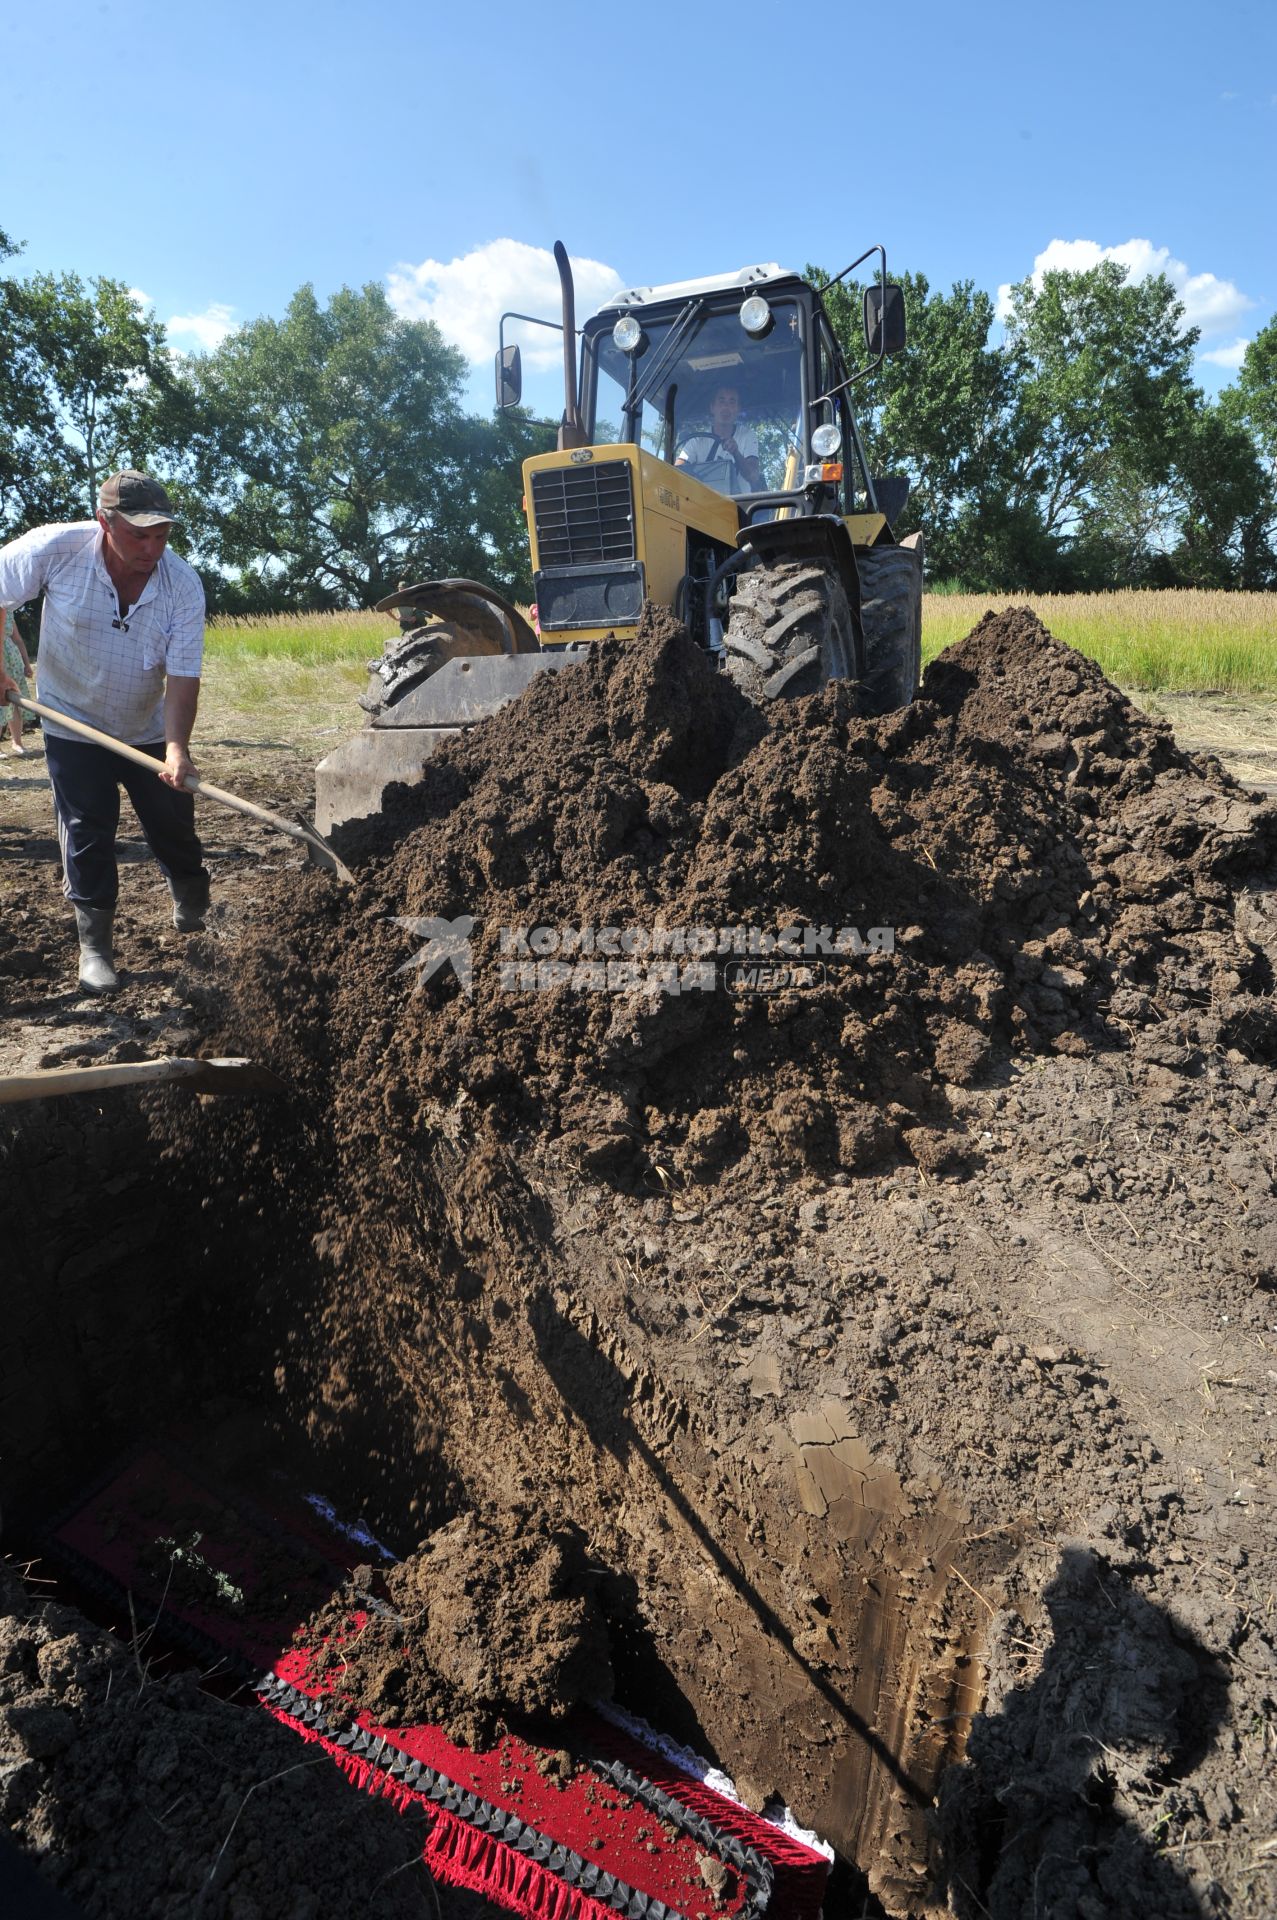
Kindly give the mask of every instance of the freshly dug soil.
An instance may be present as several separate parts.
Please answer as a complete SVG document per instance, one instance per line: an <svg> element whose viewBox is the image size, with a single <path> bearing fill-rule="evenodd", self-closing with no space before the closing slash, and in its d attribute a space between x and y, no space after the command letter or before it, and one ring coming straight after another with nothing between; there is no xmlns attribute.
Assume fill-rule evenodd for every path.
<svg viewBox="0 0 1277 1920"><path fill-rule="evenodd" d="M262 1049L300 1096L291 1138L235 1133L222 1176L238 1194L247 1152L288 1167L320 1261L281 1373L286 1401L321 1435L355 1434L378 1397L416 1425L423 1488L445 1456L465 1483L453 1496L489 1515L535 1489L552 1519L580 1523L603 1567L621 1698L655 1688L674 1730L724 1759L756 1801L777 1791L862 1865L891 1911L910 1911L935 1864L917 1809L962 1754L998 1602L1040 1526L1113 1564L1112 1540L1170 1551L1164 1455L1182 1429L1147 1412L1144 1369L1193 1378L1194 1350L1172 1362L1104 1335L1107 1309L1074 1315L1061 1269L1092 1290L1090 1201L1106 1206L1134 1243L1098 1269L1152 1312L1166 1271L1173 1299L1266 1340L1277 1248L1269 1136L1252 1125L1274 1043L1272 891L1277 815L1143 717L1095 669L1022 612L990 617L931 667L914 708L877 722L856 718L841 687L760 720L662 615L630 647L607 645L448 748L357 840L362 882L352 903L316 881L279 889L270 933L241 954L233 1002L211 998L218 1050ZM812 985L730 992L719 955L711 989L601 992L595 971L537 990L501 969L516 931L622 928L783 929L894 929L894 951L827 953ZM1004 1324L1002 1300L1021 1275L1054 1307L1046 1329ZM994 1746L976 1747L988 1792L983 1861L1005 1797ZM431 941L470 935L470 964L421 965ZM867 1202L861 1173L914 1164ZM1172 1219L1198 1250L1162 1251ZM985 1868L969 1911L996 1889ZM1187 1112L1198 1178L1183 1160Z"/></svg>
<svg viewBox="0 0 1277 1920"><path fill-rule="evenodd" d="M429 1610L431 1560L446 1542L447 1633L483 1632L518 1586L548 1538L579 1542L607 1628L616 1699L727 1767L753 1805L777 1793L838 1847L841 1862L828 1910L1009 1920L1269 1915L1277 1812L1271 1393L1277 1372L1277 1143L1272 1098L1277 820L1021 613L990 618L932 666L913 710L861 721L837 688L760 721L666 621L554 677L444 751L346 851L362 872L353 898L306 874L276 876L243 907L242 932L191 943L185 985L212 1052L248 1052L288 1078L288 1103L147 1101L167 1180L201 1198L187 1259L242 1340L241 1373L325 1465L324 1483L407 1558L400 1575ZM714 986L672 993L501 978L501 928L894 928L894 951L822 954L810 985L724 977L748 952L715 955ZM417 1673L443 1712L503 1716L553 1677L530 1631L458 1660L370 1660L360 1698L380 1712ZM549 1653L598 1644L581 1621Z"/></svg>
<svg viewBox="0 0 1277 1920"><path fill-rule="evenodd" d="M313 1920L365 1908L375 1888L377 1911L408 1918L437 1912L410 1821L354 1789L324 1757L317 1760L264 1712L246 1710L210 1696L193 1673L166 1674L152 1670L145 1632L134 1650L92 1627L74 1610L35 1599L10 1569L0 1566L0 1819L85 1915L128 1915L154 1920L177 1913L234 1915L236 1920Z"/></svg>
<svg viewBox="0 0 1277 1920"><path fill-rule="evenodd" d="M989 617L930 669L916 705L881 722L856 719L844 686L779 709L768 729L666 615L650 614L637 643L601 645L581 668L539 680L525 697L428 764L420 786L395 789L386 818L353 834L366 874L351 913L309 891L282 895L280 933L247 955L240 1006L281 1032L293 1070L349 1062L361 1111L344 1124L409 1139L422 1114L459 1102L492 1114L500 1130L559 1133L586 1170L712 1178L739 1161L767 1176L795 1165L860 1170L905 1147L927 1172L942 1171L968 1150L954 1131L949 1088L971 1084L1001 1046L1028 1052L1116 1046L1138 1030L1170 1071L1190 1070L1203 1049L1239 1045L1264 1060L1277 1049L1271 961L1245 925L1248 883L1270 870L1277 850L1277 807L1251 805L1218 766L1180 753L1166 725L1142 719L1096 668L1022 611ZM611 964L651 964L645 946L657 929L690 931L684 976L710 935L710 983L672 991L599 991L608 957L563 946L564 930L613 928L631 937ZM730 991L732 966L787 958L748 949L788 928L808 929L814 984L775 992ZM433 927L472 919L472 992L446 964L430 975L416 963ZM536 928L566 984L529 991L539 952L527 938ZM889 928L895 951L849 951Z"/></svg>
<svg viewBox="0 0 1277 1920"><path fill-rule="evenodd" d="M543 1740L553 1737L553 1723L581 1702L607 1700L613 1691L606 1626L584 1569L573 1566L572 1541L553 1537L532 1513L511 1511L483 1521L468 1512L435 1532L419 1552L378 1578L366 1567L297 1633L309 1647L325 1644L313 1670L331 1680L334 1699L354 1712L369 1710L386 1727L423 1721L441 1725L449 1738L481 1750L495 1744L512 1717L538 1722Z"/></svg>

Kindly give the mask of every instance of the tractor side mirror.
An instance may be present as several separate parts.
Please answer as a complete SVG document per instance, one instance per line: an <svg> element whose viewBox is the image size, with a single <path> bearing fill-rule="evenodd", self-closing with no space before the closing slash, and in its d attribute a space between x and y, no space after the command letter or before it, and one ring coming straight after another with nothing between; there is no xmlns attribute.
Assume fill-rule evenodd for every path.
<svg viewBox="0 0 1277 1920"><path fill-rule="evenodd" d="M875 284L868 286L864 294L864 331L868 351L875 358L900 352L906 344L905 308L903 290L898 284L887 283L885 287Z"/></svg>
<svg viewBox="0 0 1277 1920"><path fill-rule="evenodd" d="M519 346L515 344L501 348L496 357L496 410L505 410L520 405L522 394L521 357Z"/></svg>

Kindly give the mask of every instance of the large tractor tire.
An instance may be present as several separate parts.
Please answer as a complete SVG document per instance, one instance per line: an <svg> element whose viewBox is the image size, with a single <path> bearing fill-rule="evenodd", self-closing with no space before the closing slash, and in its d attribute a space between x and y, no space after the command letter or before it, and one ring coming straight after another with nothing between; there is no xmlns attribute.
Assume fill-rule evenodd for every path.
<svg viewBox="0 0 1277 1920"><path fill-rule="evenodd" d="M815 692L830 679L858 679L863 669L861 637L842 581L833 563L806 558L768 561L741 573L737 579L724 635L724 666L733 683L755 704L762 705L779 698L789 699Z"/></svg>
<svg viewBox="0 0 1277 1920"><path fill-rule="evenodd" d="M859 698L861 713L881 716L911 703L917 691L921 674L921 649L923 558L920 536L913 536L917 544L881 547L858 551L856 556L861 585L861 621L864 635L866 667Z"/></svg>

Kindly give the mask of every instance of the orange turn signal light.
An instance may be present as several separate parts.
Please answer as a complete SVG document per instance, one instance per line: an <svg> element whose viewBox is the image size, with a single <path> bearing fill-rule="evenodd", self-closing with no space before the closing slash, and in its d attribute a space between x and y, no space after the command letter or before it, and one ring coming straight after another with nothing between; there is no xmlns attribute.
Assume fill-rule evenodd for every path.
<svg viewBox="0 0 1277 1920"><path fill-rule="evenodd" d="M839 482L843 479L843 465L840 461L832 463L823 463L820 470L822 481L830 483Z"/></svg>

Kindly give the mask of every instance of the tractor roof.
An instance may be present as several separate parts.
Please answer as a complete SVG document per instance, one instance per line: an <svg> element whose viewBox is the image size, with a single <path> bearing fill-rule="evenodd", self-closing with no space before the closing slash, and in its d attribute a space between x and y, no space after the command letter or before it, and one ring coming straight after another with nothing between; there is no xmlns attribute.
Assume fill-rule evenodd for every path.
<svg viewBox="0 0 1277 1920"><path fill-rule="evenodd" d="M744 267L736 271L655 286L638 287L620 291L602 303L598 310L599 314L624 309L660 304L718 291L752 287L778 279L794 277L787 270L772 262Z"/></svg>

